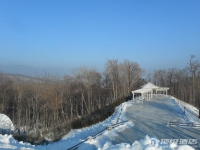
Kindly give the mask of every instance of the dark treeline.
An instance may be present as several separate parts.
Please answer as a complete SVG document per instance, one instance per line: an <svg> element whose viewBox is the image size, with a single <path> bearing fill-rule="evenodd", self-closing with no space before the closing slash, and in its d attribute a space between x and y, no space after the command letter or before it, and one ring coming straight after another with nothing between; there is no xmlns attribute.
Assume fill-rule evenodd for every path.
<svg viewBox="0 0 200 150"><path fill-rule="evenodd" d="M110 104L119 98L130 96L132 91L140 87L144 82L141 77L143 72L138 63L126 60L120 64L117 60L108 60L105 65L105 70L103 73L99 73L96 69L84 67L74 70L73 75L66 75L62 80L58 79L53 79L46 74L29 81L23 79L16 81L11 78L7 75L2 73L0 75L0 112L9 116L17 129L17 134L21 136L22 132L32 136L39 137L40 135L54 137L54 133L59 129L58 133L66 134L71 127L70 125L73 120L82 116L87 115L98 109Z"/></svg>
<svg viewBox="0 0 200 150"><path fill-rule="evenodd" d="M200 108L200 64L193 54L191 56L187 66L186 67L182 69L172 68L160 70L155 70L151 75L150 73L147 77L147 81L149 81L155 84L160 86L164 86L169 87L169 94L176 97L181 100L191 104L195 106Z"/></svg>

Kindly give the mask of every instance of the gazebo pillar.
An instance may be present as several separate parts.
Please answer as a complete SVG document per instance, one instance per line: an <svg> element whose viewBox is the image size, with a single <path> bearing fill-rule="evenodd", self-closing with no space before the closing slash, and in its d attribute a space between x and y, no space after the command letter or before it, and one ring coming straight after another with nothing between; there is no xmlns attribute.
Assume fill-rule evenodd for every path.
<svg viewBox="0 0 200 150"><path fill-rule="evenodd" d="M148 96L149 93L147 91L147 101L149 98L148 99L149 94Z"/></svg>
<svg viewBox="0 0 200 150"><path fill-rule="evenodd" d="M146 94L146 98L148 101L148 91Z"/></svg>

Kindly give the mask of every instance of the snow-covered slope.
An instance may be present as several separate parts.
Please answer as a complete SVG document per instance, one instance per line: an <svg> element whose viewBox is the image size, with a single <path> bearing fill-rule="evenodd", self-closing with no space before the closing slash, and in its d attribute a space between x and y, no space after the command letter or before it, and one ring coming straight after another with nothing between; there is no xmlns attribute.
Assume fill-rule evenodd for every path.
<svg viewBox="0 0 200 150"><path fill-rule="evenodd" d="M6 135L8 134L2 135L0 133L0 150L9 150L13 149L18 150L26 150L24 149L29 150L27 149L32 150L36 149L35 148L35 146L28 143L19 142L15 140L12 136L13 135Z"/></svg>
<svg viewBox="0 0 200 150"><path fill-rule="evenodd" d="M179 100L173 97L170 97L174 99L177 104L179 108L180 109L185 113L185 117L187 121L195 124L200 124L200 119L198 118L199 112L199 110L195 107L189 104Z"/></svg>
<svg viewBox="0 0 200 150"><path fill-rule="evenodd" d="M0 138L0 149L25 149L25 148L29 149L44 150L54 150L56 149L63 150L61 149L65 150L77 144L91 136L106 128L106 127L126 120L125 111L126 113L126 108L132 105L132 103L130 102L126 102L117 107L114 113L114 114L104 121L97 124L93 125L89 127L84 128L75 130L71 130L67 135L62 138L64 139L62 139L57 142L52 143L45 146L41 145L37 146L31 145L30 144L16 141L11 135L1 135ZM119 126L114 130L119 131L133 126L133 122L127 122L123 125ZM108 138L112 134L112 131L106 131L101 135L109 135ZM100 143L100 145L97 144L97 147L102 147L102 144L104 144L108 141L104 140ZM86 146L87 147L88 146L88 142L86 142L82 144L81 145L82 148ZM96 147L95 145L92 147Z"/></svg>

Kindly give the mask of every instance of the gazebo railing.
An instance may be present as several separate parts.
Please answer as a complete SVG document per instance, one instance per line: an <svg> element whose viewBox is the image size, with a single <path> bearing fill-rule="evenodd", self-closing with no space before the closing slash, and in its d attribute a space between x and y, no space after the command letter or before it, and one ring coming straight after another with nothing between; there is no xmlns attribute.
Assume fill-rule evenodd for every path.
<svg viewBox="0 0 200 150"><path fill-rule="evenodd" d="M147 95L149 94L144 94L143 96L139 95L141 96L137 96L133 97L133 100L140 101L144 102L143 101L143 100L147 100L153 98L153 97L164 96L168 96L164 94L159 94L161 93L157 94L151 94Z"/></svg>

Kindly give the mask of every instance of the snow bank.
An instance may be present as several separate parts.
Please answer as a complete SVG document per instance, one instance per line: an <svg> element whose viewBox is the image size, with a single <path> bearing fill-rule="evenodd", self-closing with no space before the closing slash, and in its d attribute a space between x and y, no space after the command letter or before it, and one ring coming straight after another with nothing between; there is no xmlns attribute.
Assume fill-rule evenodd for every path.
<svg viewBox="0 0 200 150"><path fill-rule="evenodd" d="M106 130L103 134L102 132L102 135L94 139L86 141L84 144L79 147L80 150L89 149L87 148L89 144L90 145L93 147L96 147L96 149L99 148L101 149L110 142L111 144L111 142L118 134L118 133L127 128L133 127L135 125L132 122L128 122L122 125L117 127L110 130Z"/></svg>
<svg viewBox="0 0 200 150"><path fill-rule="evenodd" d="M0 149L3 150L18 149L24 150L22 149L30 150L34 150L35 148L35 146L28 143L19 142L15 140L12 136L13 135L6 135L8 134L2 135L0 133Z"/></svg>
<svg viewBox="0 0 200 150"><path fill-rule="evenodd" d="M0 114L0 129L8 129L6 130L10 129L8 130L14 130L14 127L12 122L9 117L3 114Z"/></svg>
<svg viewBox="0 0 200 150"><path fill-rule="evenodd" d="M186 120L186 121L197 124L200 124L200 119L198 118L199 112L199 110L195 107L189 104L179 100L174 97L169 97L172 99L174 99L180 110L181 108L182 112L185 112L184 117ZM183 108L185 107L186 109Z"/></svg>
<svg viewBox="0 0 200 150"><path fill-rule="evenodd" d="M127 119L125 113L127 108L131 106L134 103L130 102L127 102L123 103L117 107L116 108L114 114L104 121L97 124L93 125L92 126L76 130L71 130L70 133L63 137L63 141L67 142L68 143L67 147L64 148L69 148L77 144L83 140L87 139L88 137L93 135L101 131L106 128L106 127L111 125L114 124L125 121ZM119 131L126 129L124 128L132 127L134 123L128 122L123 125L121 125L115 128L116 129ZM98 137L102 137L104 135L105 135L107 140L112 133L113 135L116 134L112 132L112 130L110 131L106 131L100 136ZM103 137L102 139L102 141L97 141L100 143L96 145L94 144L93 143L94 147L97 147L105 143ZM84 143L80 145L88 145L88 142L86 142Z"/></svg>
<svg viewBox="0 0 200 150"><path fill-rule="evenodd" d="M150 136L146 136L145 139L138 141L136 141L131 144L127 143L122 143L114 145L110 143L112 142L106 141L112 138L116 135L113 131L109 132L110 131L106 131L103 136L85 143L78 148L80 150L85 150L85 149L89 150L93 149L104 150L176 150L195 150L195 149L188 145L184 145L176 146L178 145L172 143L171 145L152 145L151 143L152 138L154 141L157 139L153 138L148 137ZM13 135L1 135L0 133L0 149L3 150L13 150L11 149L18 150L47 150L52 149L57 150L55 149L63 150L65 149L66 150L66 145L70 144L68 143L62 143L63 146L59 146L58 143L53 144L46 146L37 146L31 145L28 143L19 142L15 140L12 136Z"/></svg>
<svg viewBox="0 0 200 150"><path fill-rule="evenodd" d="M130 144L126 143L122 143L114 145L113 146L110 142L106 142L103 146L102 148L98 148L98 150L176 150L174 149L179 150L195 150L195 149L188 145L183 145L177 146L177 145L173 143L169 145L162 145L162 146L158 144L156 145L152 145L151 141L154 140L155 142L155 140L159 141L157 139L153 138L152 139L147 135L144 140L138 141L133 142L135 143Z"/></svg>

